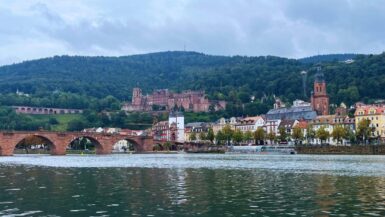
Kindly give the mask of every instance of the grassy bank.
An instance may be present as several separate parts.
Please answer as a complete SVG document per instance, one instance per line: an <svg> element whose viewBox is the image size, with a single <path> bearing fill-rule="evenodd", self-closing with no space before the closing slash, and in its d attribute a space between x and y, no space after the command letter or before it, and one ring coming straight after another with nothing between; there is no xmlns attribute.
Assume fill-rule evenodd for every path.
<svg viewBox="0 0 385 217"><path fill-rule="evenodd" d="M50 118L55 118L58 122L58 124L52 125L52 131L65 131L67 130L67 126L69 122L75 119L80 119L83 117L79 114L57 114L55 115L27 115L30 117L34 120L44 121L45 122L49 122Z"/></svg>

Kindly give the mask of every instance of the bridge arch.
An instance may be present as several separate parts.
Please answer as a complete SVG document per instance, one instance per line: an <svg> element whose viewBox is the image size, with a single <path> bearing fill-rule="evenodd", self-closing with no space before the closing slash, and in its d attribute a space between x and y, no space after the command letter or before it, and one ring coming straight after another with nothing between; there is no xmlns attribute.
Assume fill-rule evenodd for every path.
<svg viewBox="0 0 385 217"><path fill-rule="evenodd" d="M97 154L106 152L105 151L106 147L101 143L96 136L84 135L79 135L72 138L67 145L66 149L69 150L74 149L74 147L78 145L78 147L81 149L76 149L75 147L75 150L80 150L89 151L92 153L93 150L92 150L94 147L96 155ZM85 140L87 140L87 144L81 144ZM80 144L76 144L78 141Z"/></svg>
<svg viewBox="0 0 385 217"><path fill-rule="evenodd" d="M122 137L113 142L112 151L115 152L128 152L126 151L136 152L141 151L141 145L135 139L127 137Z"/></svg>
<svg viewBox="0 0 385 217"><path fill-rule="evenodd" d="M56 148L56 145L53 139L43 135L37 134L27 134L21 136L15 140L13 141L15 141L11 146L14 154L16 150L20 153L27 153L25 154L34 153L43 153L48 152L52 154L53 154L53 150L57 149Z"/></svg>

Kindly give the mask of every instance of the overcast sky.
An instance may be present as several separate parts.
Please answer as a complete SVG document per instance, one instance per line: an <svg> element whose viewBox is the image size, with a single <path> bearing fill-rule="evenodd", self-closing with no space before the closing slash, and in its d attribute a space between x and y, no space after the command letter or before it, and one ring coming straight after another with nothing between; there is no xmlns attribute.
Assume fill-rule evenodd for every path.
<svg viewBox="0 0 385 217"><path fill-rule="evenodd" d="M319 54L338 53L382 53L385 49L385 1L377 0L231 0L33 0L0 0L0 65L56 55L100 55L115 56L172 50L185 50L221 55L246 55L251 56L272 55L295 58Z"/></svg>

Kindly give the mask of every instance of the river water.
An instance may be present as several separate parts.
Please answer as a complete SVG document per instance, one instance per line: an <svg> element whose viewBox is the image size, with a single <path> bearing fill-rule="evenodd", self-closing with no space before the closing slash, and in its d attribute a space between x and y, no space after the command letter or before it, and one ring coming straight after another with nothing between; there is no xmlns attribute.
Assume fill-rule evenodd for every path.
<svg viewBox="0 0 385 217"><path fill-rule="evenodd" d="M145 154L137 155L79 156L18 155L10 157L0 157L0 216L385 216L385 156L282 155L250 155Z"/></svg>

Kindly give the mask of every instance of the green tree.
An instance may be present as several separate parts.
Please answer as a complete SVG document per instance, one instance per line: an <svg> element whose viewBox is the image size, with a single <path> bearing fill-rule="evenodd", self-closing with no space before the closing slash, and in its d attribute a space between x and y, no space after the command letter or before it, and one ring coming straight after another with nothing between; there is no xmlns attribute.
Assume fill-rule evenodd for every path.
<svg viewBox="0 0 385 217"><path fill-rule="evenodd" d="M370 126L371 121L367 119L363 119L358 123L357 128L357 138L358 136L365 145L368 139L369 139L372 128Z"/></svg>
<svg viewBox="0 0 385 217"><path fill-rule="evenodd" d="M266 133L264 129L260 127L258 127L254 133L253 135L255 142L255 144L260 144L261 140L263 145L264 143L264 141L266 137Z"/></svg>
<svg viewBox="0 0 385 217"><path fill-rule="evenodd" d="M243 137L243 141L249 142L249 141L253 140L253 133L250 131L246 131L243 135L244 139Z"/></svg>
<svg viewBox="0 0 385 217"><path fill-rule="evenodd" d="M343 140L346 136L346 131L344 127L340 125L336 125L333 130L331 134L334 140L335 139L337 142L337 144L342 144L342 138Z"/></svg>
<svg viewBox="0 0 385 217"><path fill-rule="evenodd" d="M219 145L223 145L226 140L226 137L222 130L219 130L215 136L215 138L218 146Z"/></svg>
<svg viewBox="0 0 385 217"><path fill-rule="evenodd" d="M190 137L190 141L195 141L197 138L197 136L195 132L191 132L190 135L189 139Z"/></svg>
<svg viewBox="0 0 385 217"><path fill-rule="evenodd" d="M207 134L207 138L211 143L212 144L213 144L215 137L214 132L212 128L209 128Z"/></svg>
<svg viewBox="0 0 385 217"><path fill-rule="evenodd" d="M203 141L207 140L207 134L205 132L201 132L199 135L199 139Z"/></svg>
<svg viewBox="0 0 385 217"><path fill-rule="evenodd" d="M288 135L285 128L283 127L281 127L277 130L279 130L279 140L282 142L287 141L288 137Z"/></svg>
<svg viewBox="0 0 385 217"><path fill-rule="evenodd" d="M314 139L316 138L316 131L314 130L312 125L310 124L308 124L306 131L306 136L307 144L310 145L310 142Z"/></svg>
<svg viewBox="0 0 385 217"><path fill-rule="evenodd" d="M84 121L77 119L75 119L68 122L67 129L69 131L80 131L84 129L85 127L86 129L86 123Z"/></svg>
<svg viewBox="0 0 385 217"><path fill-rule="evenodd" d="M170 142L166 142L165 144L164 142L163 148L164 146L165 150L169 151L172 145Z"/></svg>
<svg viewBox="0 0 385 217"><path fill-rule="evenodd" d="M234 142L239 145L243 140L244 137L243 136L242 130L241 132L239 129L237 129L233 132L232 137Z"/></svg>
<svg viewBox="0 0 385 217"><path fill-rule="evenodd" d="M267 139L272 143L270 144L273 144L276 138L276 134L275 133L271 131L271 133L270 131L267 135Z"/></svg>
<svg viewBox="0 0 385 217"><path fill-rule="evenodd" d="M230 144L231 140L233 137L234 131L231 127L231 126L227 124L227 125L224 126L222 130L222 132L228 145Z"/></svg>
<svg viewBox="0 0 385 217"><path fill-rule="evenodd" d="M304 137L303 132L301 128L297 126L296 125L293 129L293 133L292 136L295 142L295 144L298 144L298 140L299 141L303 140Z"/></svg>
<svg viewBox="0 0 385 217"><path fill-rule="evenodd" d="M355 144L356 142L356 136L354 132L349 127L345 127L345 138L343 139L349 140L351 144Z"/></svg>
<svg viewBox="0 0 385 217"><path fill-rule="evenodd" d="M326 140L330 137L330 133L328 132L324 126L323 126L319 128L316 133L316 137L320 139L321 140L321 144L325 141L326 143Z"/></svg>

